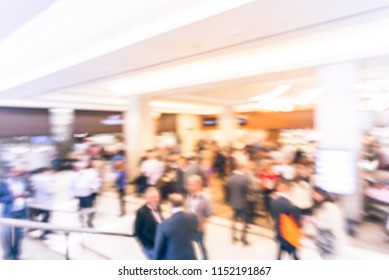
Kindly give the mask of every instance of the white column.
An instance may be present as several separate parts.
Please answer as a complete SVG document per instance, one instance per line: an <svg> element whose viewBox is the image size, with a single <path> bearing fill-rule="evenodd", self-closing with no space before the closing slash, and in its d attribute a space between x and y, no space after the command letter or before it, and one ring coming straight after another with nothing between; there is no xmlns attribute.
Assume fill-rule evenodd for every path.
<svg viewBox="0 0 389 280"><path fill-rule="evenodd" d="M236 122L233 111L232 106L231 106L225 105L227 106L224 106L221 114L219 118L220 126L220 131L221 135L219 140L221 145L227 145L233 142L234 140L235 131L236 127Z"/></svg>
<svg viewBox="0 0 389 280"><path fill-rule="evenodd" d="M316 128L321 133L320 148L341 149L347 149L357 151L360 149L361 140L358 120L359 116L358 105L358 98L353 86L358 80L358 67L352 63L346 63L327 66L319 68L317 72L317 79L319 86L324 88L324 92L321 96L316 111L316 118L315 122Z"/></svg>
<svg viewBox="0 0 389 280"><path fill-rule="evenodd" d="M202 137L201 128L201 118L197 115L182 114L178 114L176 117L177 132L180 138L181 142L181 150L184 152L189 152L193 151L195 147L198 140Z"/></svg>
<svg viewBox="0 0 389 280"><path fill-rule="evenodd" d="M58 152L58 158L65 158L72 148L73 140L72 133L73 135L74 115L74 110L66 108L54 108L49 110L49 118L51 134L54 142L56 144Z"/></svg>
<svg viewBox="0 0 389 280"><path fill-rule="evenodd" d="M127 111L125 112L124 123L123 127L124 131L126 147L127 167L128 173L132 179L139 174L138 165L140 158L144 155L145 151L155 147L155 129L153 120L150 114L148 103L148 98L140 96L133 96L129 98Z"/></svg>
<svg viewBox="0 0 389 280"><path fill-rule="evenodd" d="M362 142L362 130L360 120L361 113L358 109L358 97L353 85L358 81L359 71L359 66L355 63L343 63L321 67L317 71L317 80L318 86L324 88L324 91L320 98L316 109L315 124L320 136L319 144L319 148L324 149L334 149L349 150L358 160ZM362 198L361 187L357 180L356 192L351 195L340 196L340 205L348 221L358 221L361 217L363 205L362 204ZM357 172L357 165L355 162L355 169Z"/></svg>

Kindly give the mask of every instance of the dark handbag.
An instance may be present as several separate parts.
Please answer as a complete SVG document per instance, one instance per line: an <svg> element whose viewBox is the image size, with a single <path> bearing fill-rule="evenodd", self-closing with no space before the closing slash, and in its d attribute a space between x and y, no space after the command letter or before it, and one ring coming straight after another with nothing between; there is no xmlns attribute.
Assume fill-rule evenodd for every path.
<svg viewBox="0 0 389 280"><path fill-rule="evenodd" d="M330 230L324 229L318 229L316 238L315 243L318 249L321 256L331 255L334 251L335 236L334 235Z"/></svg>
<svg viewBox="0 0 389 280"><path fill-rule="evenodd" d="M136 185L136 189L137 193L141 194L142 192L143 194L147 187L147 177L145 175L141 174L134 180L134 184Z"/></svg>

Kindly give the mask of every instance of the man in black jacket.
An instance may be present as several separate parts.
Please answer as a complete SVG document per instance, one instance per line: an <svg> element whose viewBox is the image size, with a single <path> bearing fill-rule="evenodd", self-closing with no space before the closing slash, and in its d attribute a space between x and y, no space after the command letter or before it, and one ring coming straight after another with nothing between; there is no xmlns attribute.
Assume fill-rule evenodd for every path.
<svg viewBox="0 0 389 280"><path fill-rule="evenodd" d="M136 213L135 226L135 234L142 247L145 254L148 259L153 259L154 244L157 230L158 224L162 222L163 218L159 203L160 203L160 195L158 190L153 187L149 187L145 193L146 204L139 208Z"/></svg>

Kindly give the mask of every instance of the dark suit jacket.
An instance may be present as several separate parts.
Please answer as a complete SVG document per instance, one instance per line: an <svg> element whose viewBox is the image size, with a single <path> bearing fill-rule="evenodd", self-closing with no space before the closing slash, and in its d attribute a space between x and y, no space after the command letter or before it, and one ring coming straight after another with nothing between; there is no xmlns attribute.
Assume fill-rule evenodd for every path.
<svg viewBox="0 0 389 280"><path fill-rule="evenodd" d="M146 204L138 209L136 213L135 226L135 234L142 245L147 248L153 248L154 246L155 239L158 223L155 219L150 208ZM158 206L158 210L162 219L162 213L160 208Z"/></svg>
<svg viewBox="0 0 389 280"><path fill-rule="evenodd" d="M301 225L301 214L299 209L295 206L286 198L282 196L279 196L271 201L271 214L275 222L276 237L278 241L284 244L288 245L289 243L281 236L280 229L279 224L280 226L280 214L286 214L293 217L298 224Z"/></svg>
<svg viewBox="0 0 389 280"><path fill-rule="evenodd" d="M158 227L155 245L154 256L155 260L195 260L196 256L192 242L196 234L198 226L197 218L193 213L179 212L174 214L168 219L162 222Z"/></svg>
<svg viewBox="0 0 389 280"><path fill-rule="evenodd" d="M247 210L247 203L249 191L249 181L247 177L247 176L236 173L233 173L229 178L227 182L227 188L229 200L229 202L232 208L238 210Z"/></svg>
<svg viewBox="0 0 389 280"><path fill-rule="evenodd" d="M185 184L185 172L181 169L177 169L177 178L175 183L176 185L177 192L181 194L185 195L187 192Z"/></svg>

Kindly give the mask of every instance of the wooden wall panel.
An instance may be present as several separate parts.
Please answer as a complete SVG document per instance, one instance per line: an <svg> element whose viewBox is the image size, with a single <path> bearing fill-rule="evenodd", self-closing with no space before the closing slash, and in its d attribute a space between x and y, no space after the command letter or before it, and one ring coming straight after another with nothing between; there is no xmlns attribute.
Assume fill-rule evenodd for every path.
<svg viewBox="0 0 389 280"><path fill-rule="evenodd" d="M87 132L90 134L118 133L122 133L122 125L105 125L101 123L101 121L112 115L119 115L122 113L118 112L94 111L88 111L76 110L75 113L74 125L73 130L74 128L74 133L83 133Z"/></svg>
<svg viewBox="0 0 389 280"><path fill-rule="evenodd" d="M176 124L176 114L161 114L161 115L157 122L157 133L166 132L176 132L177 129Z"/></svg>
<svg viewBox="0 0 389 280"><path fill-rule="evenodd" d="M305 111L281 112L272 112L268 113L256 112L248 114L248 118L247 129L264 129L268 130L281 129L311 128L313 128L314 124L314 118L312 110L307 110Z"/></svg>
<svg viewBox="0 0 389 280"><path fill-rule="evenodd" d="M248 117L247 124L243 126L239 126L240 128L251 129L255 130L258 129L270 130L287 129L296 129L300 128L305 129L307 128L310 129L314 127L314 110L300 110L302 111L284 112L258 112L242 113L238 115L244 115ZM214 127L208 127L202 126L202 129L205 130L220 129L218 126ZM201 120L205 117L218 117L213 115L211 116L200 116Z"/></svg>
<svg viewBox="0 0 389 280"><path fill-rule="evenodd" d="M29 136L50 135L49 114L48 109L22 108L0 108L0 137L7 138L5 137L24 136Z"/></svg>

